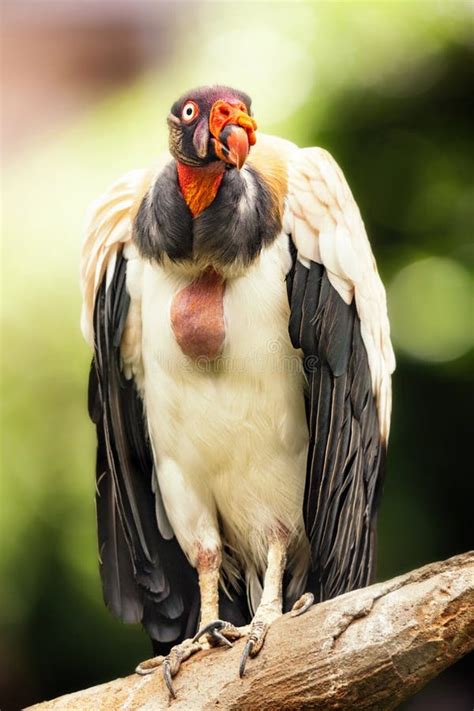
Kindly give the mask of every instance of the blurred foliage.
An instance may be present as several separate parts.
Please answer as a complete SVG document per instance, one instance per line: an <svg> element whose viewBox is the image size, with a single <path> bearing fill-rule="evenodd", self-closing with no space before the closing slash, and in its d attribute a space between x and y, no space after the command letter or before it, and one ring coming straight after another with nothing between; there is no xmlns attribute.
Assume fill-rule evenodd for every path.
<svg viewBox="0 0 474 711"><path fill-rule="evenodd" d="M84 209L122 171L151 163L166 145L165 117L171 102L189 86L222 81L251 93L260 130L277 133L304 145L322 145L331 151L343 168L362 211L389 297L399 367L394 380L394 412L387 481L380 522L379 575L383 578L472 547L471 405L468 392L472 370L472 289L469 275L474 215L472 152L474 50L472 6L459 2L330 3L176 4L176 33L167 62L134 85L110 97L62 131L30 147L9 166L3 181L2 338L2 457L0 539L1 682L5 696L2 711L128 673L150 650L144 633L113 620L102 603L97 566L94 509L94 432L86 416L85 395L90 355L79 334L78 264Z"/></svg>

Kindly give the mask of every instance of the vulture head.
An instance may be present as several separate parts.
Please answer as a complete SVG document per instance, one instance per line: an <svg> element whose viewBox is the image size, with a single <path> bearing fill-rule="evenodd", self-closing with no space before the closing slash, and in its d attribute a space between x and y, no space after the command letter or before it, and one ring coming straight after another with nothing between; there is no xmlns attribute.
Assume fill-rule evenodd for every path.
<svg viewBox="0 0 474 711"><path fill-rule="evenodd" d="M222 161L226 168L241 168L245 162L251 146L256 142L256 123L251 114L251 98L246 94L228 87L216 86L199 88L189 91L174 103L168 116L170 152L182 164L199 167Z"/></svg>

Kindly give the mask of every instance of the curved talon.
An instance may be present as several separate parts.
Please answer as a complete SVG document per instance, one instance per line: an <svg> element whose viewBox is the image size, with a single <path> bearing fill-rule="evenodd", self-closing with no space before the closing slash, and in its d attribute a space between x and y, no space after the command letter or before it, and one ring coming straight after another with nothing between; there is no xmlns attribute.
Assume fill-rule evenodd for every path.
<svg viewBox="0 0 474 711"><path fill-rule="evenodd" d="M226 638L226 637L216 630L213 630L211 633L212 638L217 641L221 644L223 644L229 647L233 646L232 642Z"/></svg>
<svg viewBox="0 0 474 711"><path fill-rule="evenodd" d="M213 637L215 632L218 634L218 630L222 629L226 626L226 622L218 619L208 624L199 630L193 639L193 642L197 642L204 634L211 634Z"/></svg>
<svg viewBox="0 0 474 711"><path fill-rule="evenodd" d="M219 619L211 622L199 630L193 640L193 643L197 642L200 638L206 634L210 636L214 641L222 645L223 644L229 647L233 646L231 642L223 635L218 631L229 627L229 623Z"/></svg>
<svg viewBox="0 0 474 711"><path fill-rule="evenodd" d="M303 595L295 604L291 612L291 616L295 617L305 613L312 606L314 602L314 595L308 592Z"/></svg>
<svg viewBox="0 0 474 711"><path fill-rule="evenodd" d="M247 661L250 653L255 645L255 642L252 638L247 641L241 659L239 669L239 675L241 679L244 675Z"/></svg>
<svg viewBox="0 0 474 711"><path fill-rule="evenodd" d="M169 659L165 659L162 664L163 677L167 687L172 697L176 700L176 692L173 685L170 667L170 663Z"/></svg>
<svg viewBox="0 0 474 711"><path fill-rule="evenodd" d="M140 663L135 669L135 673L136 673L143 676L151 674L155 672L157 668L143 668Z"/></svg>
<svg viewBox="0 0 474 711"><path fill-rule="evenodd" d="M155 672L158 667L163 663L164 657L161 655L155 658L139 663L135 669L135 673L143 676L151 674Z"/></svg>

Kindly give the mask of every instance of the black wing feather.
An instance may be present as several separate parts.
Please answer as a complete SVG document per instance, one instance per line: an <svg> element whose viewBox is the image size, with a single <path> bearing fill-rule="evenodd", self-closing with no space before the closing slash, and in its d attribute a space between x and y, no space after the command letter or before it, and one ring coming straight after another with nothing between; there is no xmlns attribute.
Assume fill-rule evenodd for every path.
<svg viewBox="0 0 474 711"><path fill-rule="evenodd" d="M370 583L374 570L375 546L375 525L383 478L384 446L381 440L376 406L373 395L367 355L360 333L360 323L354 304L347 305L331 284L324 266L313 262L307 267L296 259L293 249L293 266L287 278L287 284L290 307L289 334L294 347L302 349L307 380L306 407L309 435L309 444L303 514L307 534L310 541L312 562L308 577L308 587L319 600L327 599Z"/></svg>
<svg viewBox="0 0 474 711"><path fill-rule="evenodd" d="M95 349L89 384L89 413L96 426L98 442L96 475L97 479L97 513L101 575L106 605L125 622L142 622L151 638L166 645L178 642L197 627L199 609L199 592L196 573L187 560L175 538L166 539L160 534L156 520L155 497L152 489L153 459L147 437L142 401L132 380L127 380L122 373L120 359L120 345L130 301L126 288L127 261L119 252L112 281L107 287L105 277L96 296L94 316ZM157 646L160 651L166 648Z"/></svg>

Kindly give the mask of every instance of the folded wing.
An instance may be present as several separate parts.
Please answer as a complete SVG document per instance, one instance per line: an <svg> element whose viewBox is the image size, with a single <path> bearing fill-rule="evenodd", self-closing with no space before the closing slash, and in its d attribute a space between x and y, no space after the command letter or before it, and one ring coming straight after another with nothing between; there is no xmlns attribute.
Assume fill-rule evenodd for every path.
<svg viewBox="0 0 474 711"><path fill-rule="evenodd" d="M141 305L139 289L141 263L131 242L133 219L153 176L146 171L136 171L120 180L93 206L83 250L82 283L84 298L82 325L85 337L93 344L94 352L89 385L89 412L97 430L97 515L101 574L105 601L109 608L125 622L142 622L153 640L168 646L192 634L198 622L199 594L195 572L180 549L166 516L154 471L154 459L148 438L141 395Z"/></svg>
<svg viewBox="0 0 474 711"><path fill-rule="evenodd" d="M375 524L383 477L385 450L389 431L391 400L391 376L395 363L390 339L385 294L359 211L341 171L330 155L321 148L296 150L290 160L286 230L292 237L293 265L287 280L291 312L289 328L293 346L302 349L307 380L307 418L310 437L304 503L304 519L313 557L308 586L320 599L326 599L369 583L374 570L375 542Z"/></svg>

